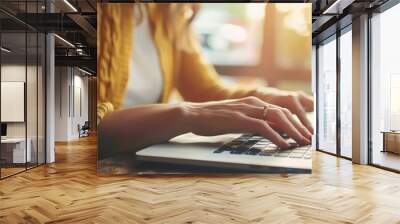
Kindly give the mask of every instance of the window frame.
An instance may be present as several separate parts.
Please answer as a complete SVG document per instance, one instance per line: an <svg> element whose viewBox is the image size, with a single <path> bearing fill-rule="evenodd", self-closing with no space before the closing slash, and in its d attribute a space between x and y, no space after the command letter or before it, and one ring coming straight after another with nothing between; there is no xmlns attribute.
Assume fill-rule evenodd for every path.
<svg viewBox="0 0 400 224"><path fill-rule="evenodd" d="M315 130L316 136L316 150L324 153L346 159L352 161L352 158L342 155L341 150L341 130L340 107L341 101L340 92L341 70L340 62L341 58L340 51L340 41L341 36L352 30L352 22L351 22L339 28L333 33L321 39L318 39L317 43L315 44L316 48L316 63L315 61L316 67L316 89L316 101L317 105L319 101L319 68L319 55L318 50L321 44L325 44L331 41L336 41L336 94L336 152L334 153L325 150L320 148L319 137L319 121L320 123L319 114L320 110L318 105L315 107L316 109L315 113L316 119L316 126ZM348 21L348 17L344 17L346 18L342 19ZM336 24L333 25L336 27Z"/></svg>

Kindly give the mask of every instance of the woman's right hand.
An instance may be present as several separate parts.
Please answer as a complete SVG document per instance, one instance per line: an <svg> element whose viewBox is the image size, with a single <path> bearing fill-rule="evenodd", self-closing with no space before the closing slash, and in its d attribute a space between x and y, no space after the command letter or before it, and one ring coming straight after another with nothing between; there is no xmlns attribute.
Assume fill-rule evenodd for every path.
<svg viewBox="0 0 400 224"><path fill-rule="evenodd" d="M286 140L281 137L280 133L285 133L291 138L301 145L306 145L310 144L312 135L304 125L294 118L293 114L288 109L267 103L255 97L246 97L246 98L230 100L208 102L204 103L183 103L182 106L184 117L184 125L188 125L187 129L196 134L206 136L230 133L249 133L258 134L268 139L281 148L287 148L290 146Z"/></svg>

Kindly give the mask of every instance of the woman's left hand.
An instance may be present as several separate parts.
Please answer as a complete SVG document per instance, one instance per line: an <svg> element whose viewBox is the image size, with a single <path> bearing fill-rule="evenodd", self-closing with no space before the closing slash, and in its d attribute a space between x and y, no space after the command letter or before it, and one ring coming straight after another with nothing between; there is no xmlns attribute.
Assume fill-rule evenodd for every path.
<svg viewBox="0 0 400 224"><path fill-rule="evenodd" d="M312 112L313 110L314 101L311 96L301 91L284 91L275 89L271 91L267 90L268 91L259 91L255 96L269 103L277 105L281 107L286 108L296 115L305 127L313 134L313 126L310 121L307 117L307 112Z"/></svg>

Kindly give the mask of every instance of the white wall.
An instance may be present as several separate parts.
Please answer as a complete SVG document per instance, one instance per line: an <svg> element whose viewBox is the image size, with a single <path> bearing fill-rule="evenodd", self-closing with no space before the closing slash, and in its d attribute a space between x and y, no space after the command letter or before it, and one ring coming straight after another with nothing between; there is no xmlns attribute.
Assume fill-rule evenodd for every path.
<svg viewBox="0 0 400 224"><path fill-rule="evenodd" d="M56 67L56 81L55 104L55 129L56 127L55 138L56 141L70 141L79 137L78 129L78 125L83 125L88 119L88 78L82 75L85 75L75 68L69 67Z"/></svg>
<svg viewBox="0 0 400 224"><path fill-rule="evenodd" d="M64 141L68 140L68 134L69 130L68 119L69 114L68 110L69 106L68 102L69 98L68 93L69 84L68 67L56 67L55 70L55 141Z"/></svg>

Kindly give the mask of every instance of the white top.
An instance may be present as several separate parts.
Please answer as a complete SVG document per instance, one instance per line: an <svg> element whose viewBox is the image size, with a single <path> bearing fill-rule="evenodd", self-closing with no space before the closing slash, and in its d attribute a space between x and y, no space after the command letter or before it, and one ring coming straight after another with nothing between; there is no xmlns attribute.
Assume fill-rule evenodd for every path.
<svg viewBox="0 0 400 224"><path fill-rule="evenodd" d="M159 102L163 88L163 79L157 49L153 41L147 14L146 8L143 6L143 21L139 24L134 24L133 47L133 52L131 60L130 76L126 93L123 104L124 108L132 107L138 105L155 103Z"/></svg>

